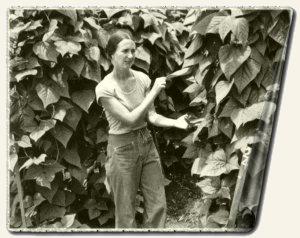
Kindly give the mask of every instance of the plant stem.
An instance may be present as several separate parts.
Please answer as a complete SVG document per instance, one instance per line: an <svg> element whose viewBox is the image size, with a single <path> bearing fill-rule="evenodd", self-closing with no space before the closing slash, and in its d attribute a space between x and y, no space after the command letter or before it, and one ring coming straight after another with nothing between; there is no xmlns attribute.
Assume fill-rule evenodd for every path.
<svg viewBox="0 0 300 238"><path fill-rule="evenodd" d="M25 216L25 213L23 199L23 190L21 182L19 170L19 166L17 162L15 168L15 176L17 187L19 203L20 203L21 216L22 222L22 227L23 227L27 228Z"/></svg>

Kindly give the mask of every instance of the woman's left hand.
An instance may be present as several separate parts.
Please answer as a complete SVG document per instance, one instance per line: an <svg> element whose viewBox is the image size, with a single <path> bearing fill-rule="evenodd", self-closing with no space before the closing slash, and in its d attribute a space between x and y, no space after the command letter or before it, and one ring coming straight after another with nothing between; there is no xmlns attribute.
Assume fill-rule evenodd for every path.
<svg viewBox="0 0 300 238"><path fill-rule="evenodd" d="M189 125L187 121L188 115L186 115L188 114L184 115L176 119L174 123L174 126L180 129L188 129L189 127Z"/></svg>

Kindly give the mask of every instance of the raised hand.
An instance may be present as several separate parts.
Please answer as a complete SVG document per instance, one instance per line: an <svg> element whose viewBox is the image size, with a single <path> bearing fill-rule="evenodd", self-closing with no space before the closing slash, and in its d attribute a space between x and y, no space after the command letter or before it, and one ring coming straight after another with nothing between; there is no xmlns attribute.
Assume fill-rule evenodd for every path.
<svg viewBox="0 0 300 238"><path fill-rule="evenodd" d="M160 92L160 91L166 87L166 77L160 77L156 79L154 84L152 88L152 89L155 93L157 96Z"/></svg>
<svg viewBox="0 0 300 238"><path fill-rule="evenodd" d="M180 129L188 129L189 127L189 125L187 121L188 115L186 114L176 119L174 123L174 126Z"/></svg>

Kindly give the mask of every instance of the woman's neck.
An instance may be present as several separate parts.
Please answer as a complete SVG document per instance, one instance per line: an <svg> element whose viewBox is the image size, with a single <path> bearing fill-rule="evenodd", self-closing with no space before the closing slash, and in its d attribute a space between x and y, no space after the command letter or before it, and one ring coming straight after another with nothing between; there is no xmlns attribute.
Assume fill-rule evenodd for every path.
<svg viewBox="0 0 300 238"><path fill-rule="evenodd" d="M120 80L125 80L131 77L131 74L130 69L120 70L114 68L113 71L113 75L115 79Z"/></svg>

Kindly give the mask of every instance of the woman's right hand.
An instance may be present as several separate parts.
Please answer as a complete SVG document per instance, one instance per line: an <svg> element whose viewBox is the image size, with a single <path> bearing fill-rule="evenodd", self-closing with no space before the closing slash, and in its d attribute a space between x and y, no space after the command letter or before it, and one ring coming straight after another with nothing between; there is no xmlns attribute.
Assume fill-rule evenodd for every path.
<svg viewBox="0 0 300 238"><path fill-rule="evenodd" d="M155 82L151 90L157 95L161 92L160 91L166 87L166 77L158 77L160 78L156 78Z"/></svg>

